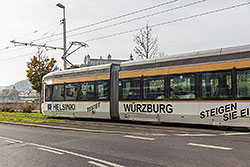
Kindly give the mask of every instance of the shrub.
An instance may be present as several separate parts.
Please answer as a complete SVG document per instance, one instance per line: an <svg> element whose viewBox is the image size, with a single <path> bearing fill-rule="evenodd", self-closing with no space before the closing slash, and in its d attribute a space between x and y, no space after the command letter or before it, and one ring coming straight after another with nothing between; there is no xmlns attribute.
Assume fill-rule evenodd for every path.
<svg viewBox="0 0 250 167"><path fill-rule="evenodd" d="M30 104L26 104L22 106L21 109L23 112L27 113L31 113L33 109L34 110L36 107L36 105Z"/></svg>
<svg viewBox="0 0 250 167"><path fill-rule="evenodd" d="M14 112L15 110L9 107L4 106L0 108L0 111L5 112Z"/></svg>

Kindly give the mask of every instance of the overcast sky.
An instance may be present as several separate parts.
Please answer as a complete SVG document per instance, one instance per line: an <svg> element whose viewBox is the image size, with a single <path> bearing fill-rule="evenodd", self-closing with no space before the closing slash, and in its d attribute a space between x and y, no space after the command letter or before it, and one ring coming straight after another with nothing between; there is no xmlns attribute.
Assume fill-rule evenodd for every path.
<svg viewBox="0 0 250 167"><path fill-rule="evenodd" d="M67 33L67 44L72 41L76 41L83 42L105 36L143 27L147 24L154 25L194 15L249 2L250 0L209 0L184 8L177 9L150 17L100 30L86 33L87 31L147 15L166 10L171 9L195 2L200 0L178 0L163 6L142 12L98 25L85 28L82 27L90 24L160 4L174 0L88 0L18 0L7 0L1 1L0 10L0 18L1 22L0 31L0 86L10 85L22 80L26 79L26 64L37 51L37 47L18 46L14 47L9 41L14 40L22 42L29 42L46 37L46 39L35 41L36 44L46 44L51 46L62 47L62 35L54 35L62 32L62 25L59 24L62 17L62 9L55 6L58 2L62 3L66 8L66 19L67 30L80 29ZM163 25L159 26L153 28L153 35L159 38L158 44L161 51L169 55L211 49L250 44L250 5L244 6L216 13ZM75 64L81 64L85 55L89 54L93 58L106 57L110 53L114 59L127 59L131 53L135 56L133 49L135 45L133 38L137 31L130 33L87 42L90 47L81 49L69 57L70 61ZM58 62L59 67L63 67L61 59L62 51L58 50L48 50L46 53L49 58L55 58Z"/></svg>

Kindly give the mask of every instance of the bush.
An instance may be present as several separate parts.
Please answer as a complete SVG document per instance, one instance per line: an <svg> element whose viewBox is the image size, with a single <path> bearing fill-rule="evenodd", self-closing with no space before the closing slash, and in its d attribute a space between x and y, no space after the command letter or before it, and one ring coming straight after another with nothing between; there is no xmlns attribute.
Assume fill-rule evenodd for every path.
<svg viewBox="0 0 250 167"><path fill-rule="evenodd" d="M33 109L34 110L36 107L36 105L30 104L25 104L25 105L21 107L21 110L26 113L31 113Z"/></svg>
<svg viewBox="0 0 250 167"><path fill-rule="evenodd" d="M13 109L9 107L4 106L0 108L0 111L5 112L14 112L14 109Z"/></svg>

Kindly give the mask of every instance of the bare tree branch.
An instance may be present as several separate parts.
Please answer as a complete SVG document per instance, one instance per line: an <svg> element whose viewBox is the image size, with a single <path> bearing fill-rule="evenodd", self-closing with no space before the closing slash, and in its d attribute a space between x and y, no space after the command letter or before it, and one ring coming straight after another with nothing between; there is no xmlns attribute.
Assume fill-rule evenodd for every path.
<svg viewBox="0 0 250 167"><path fill-rule="evenodd" d="M138 34L134 36L134 40L137 46L134 49L134 51L138 56L139 57L143 59L147 59L152 58L156 56L157 56L158 52L158 39L157 37L153 38L152 35L152 28L147 24L145 28L140 30L139 34Z"/></svg>

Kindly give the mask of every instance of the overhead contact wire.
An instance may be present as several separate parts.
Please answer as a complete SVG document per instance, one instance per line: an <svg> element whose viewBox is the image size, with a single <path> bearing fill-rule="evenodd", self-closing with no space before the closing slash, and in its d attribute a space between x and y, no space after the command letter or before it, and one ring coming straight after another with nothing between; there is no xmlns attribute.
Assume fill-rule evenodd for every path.
<svg viewBox="0 0 250 167"><path fill-rule="evenodd" d="M165 22L160 23L152 25L150 26L152 27L156 27L164 25L173 23L178 22L195 18L203 16L220 12L233 9L236 8L242 7L250 4L250 2L246 2L248 3L244 3L232 6L219 9L206 12L194 15L184 17L180 18ZM121 32L108 35L100 37L89 39L84 41L86 42L90 42L98 40L107 38L121 35L134 32L140 30L144 28L145 27L140 27L142 28L138 28L126 31Z"/></svg>
<svg viewBox="0 0 250 167"><path fill-rule="evenodd" d="M79 33L71 35L68 36L68 38L84 34L100 30L116 26L131 22L139 20L150 17L161 14L173 11L187 7L188 7L199 4L200 3L206 2L208 0L201 0L191 3L183 5L169 9L154 13L139 17L133 19L127 20L117 23L112 24L105 26L94 29ZM60 39L56 39L54 40L58 40Z"/></svg>
<svg viewBox="0 0 250 167"><path fill-rule="evenodd" d="M146 11L160 7L179 1L180 0L173 0L171 1L165 2L160 4L149 7L142 9L132 12L118 16L117 16L107 19L87 25L77 28L70 30L67 31L67 33L74 32L72 31L77 31L81 29L87 28L101 24L115 20L125 17L140 13ZM63 34L61 33L57 33L59 34L55 34L54 37L61 35ZM46 36L46 37L39 39L41 40L49 38L49 36Z"/></svg>

